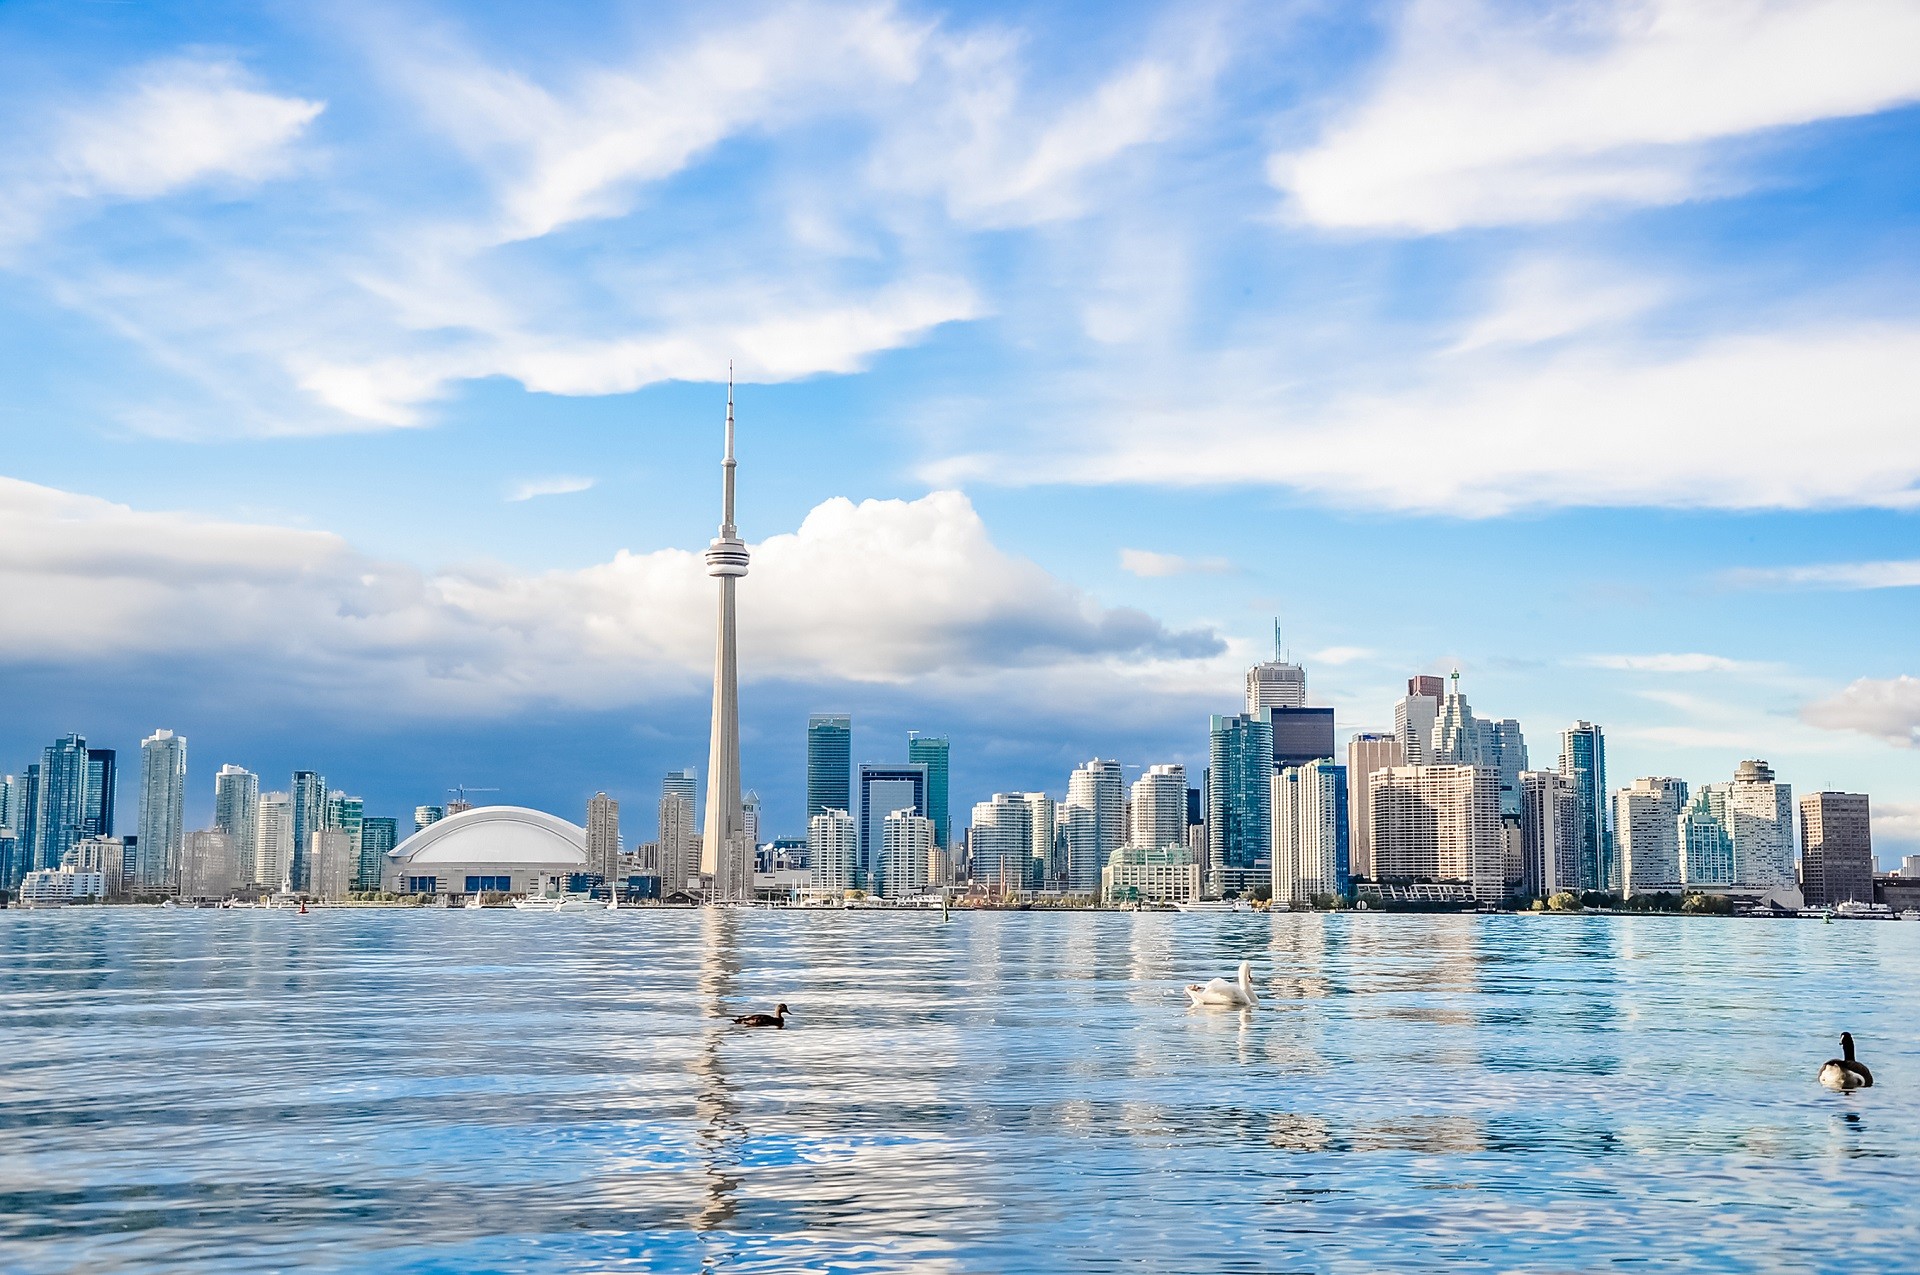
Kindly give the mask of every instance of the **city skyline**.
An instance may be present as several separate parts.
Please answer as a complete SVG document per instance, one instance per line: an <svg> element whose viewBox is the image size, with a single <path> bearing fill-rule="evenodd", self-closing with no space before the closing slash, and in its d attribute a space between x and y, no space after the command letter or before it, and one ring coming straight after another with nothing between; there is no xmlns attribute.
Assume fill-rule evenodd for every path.
<svg viewBox="0 0 1920 1275"><path fill-rule="evenodd" d="M1188 24L1144 3L1086 14L904 5L847 25L777 5L735 24L686 8L643 30L600 12L530 32L515 14L441 14L434 38L368 17L326 28L243 8L187 7L120 23L21 5L0 13L0 172L0 339L11 396L0 434L0 530L12 552L0 639L0 771L75 730L123 759L158 726L261 773L354 774L371 807L396 813L461 782L501 787L533 807L574 811L582 793L647 802L651 777L706 755L712 646L703 624L711 405L728 358L739 358L757 468L742 480L756 584L741 609L743 783L763 794L769 832L802 828L800 722L822 708L856 716L856 760L894 760L907 730L951 738L955 805L1102 757L1204 766L1192 722L1233 712L1276 613L1340 734L1380 731L1407 675L1462 673L1488 714L1531 724L1535 749L1573 720L1605 722L1615 774L1718 777L1763 756L1799 788L1871 791L1876 847L1920 849L1913 432L1904 399L1913 336L1916 78L1858 55L1902 42L1884 14L1793 4L1654 30L1601 5L1583 41L1479 7L1442 32L1418 5L1314 16L1231 10ZM683 145L659 150L632 126L682 63L723 47L764 73L765 97L689 92ZM1577 119L1582 85L1629 83L1676 131ZM1407 132L1430 107L1492 149L1408 166ZM1709 56L1728 67L1733 96L1708 112L1670 68ZM540 128L449 107L511 82ZM1504 51L1485 120L1467 37ZM207 828L213 793L195 780L185 822ZM1790 23L1807 65L1768 62ZM1519 116L1544 121L1523 143L1497 125Z"/></svg>

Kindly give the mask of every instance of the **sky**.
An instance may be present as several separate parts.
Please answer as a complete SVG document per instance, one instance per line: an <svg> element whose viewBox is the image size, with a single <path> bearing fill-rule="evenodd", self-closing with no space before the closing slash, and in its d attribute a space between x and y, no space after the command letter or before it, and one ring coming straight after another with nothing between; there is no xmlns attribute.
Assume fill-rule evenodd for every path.
<svg viewBox="0 0 1920 1275"><path fill-rule="evenodd" d="M743 768L773 834L802 834L806 714L851 711L857 761L901 761L908 729L951 736L954 818L996 790L1054 790L1089 756L1204 766L1208 713L1237 711L1245 665L1270 653L1273 620L1342 732L1386 728L1407 676L1454 670L1477 713L1521 720L1534 766L1552 767L1568 723L1600 722L1616 787L1644 774L1711 782L1759 756L1797 789L1869 792L1882 863L1920 849L1920 5L1907 0L1405 3L523 5L11 3L0 7L0 773L69 730L130 756L155 727L189 737L191 821L207 819L218 766L245 764L274 789L299 767L400 816L462 784L580 820L594 790L620 797L628 842L649 838L661 773L706 760L715 592L698 556L715 532L728 364L736 380L741 532L755 556L740 590Z"/></svg>

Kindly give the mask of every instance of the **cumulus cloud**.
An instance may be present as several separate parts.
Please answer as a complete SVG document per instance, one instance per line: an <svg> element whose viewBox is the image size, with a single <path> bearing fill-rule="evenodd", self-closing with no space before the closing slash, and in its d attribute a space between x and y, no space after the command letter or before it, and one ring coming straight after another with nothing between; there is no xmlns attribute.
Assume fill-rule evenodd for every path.
<svg viewBox="0 0 1920 1275"><path fill-rule="evenodd" d="M1231 564L1227 559L1216 557L1202 557L1196 558L1133 548L1122 548L1119 555L1122 570L1142 579L1161 578L1192 574L1221 574L1231 570Z"/></svg>
<svg viewBox="0 0 1920 1275"><path fill-rule="evenodd" d="M1920 10L1899 0L1627 0L1547 9L1421 0L1406 9L1387 62L1361 103L1334 116L1317 142L1271 158L1268 174L1300 219L1321 226L1418 233L1561 219L1596 207L1670 204L1721 192L1739 183L1716 163L1712 143L1764 130L1880 111L1920 99Z"/></svg>
<svg viewBox="0 0 1920 1275"><path fill-rule="evenodd" d="M372 558L332 534L145 511L9 479L0 479L0 653L4 662L104 662L153 657L232 658L238 667L271 669L292 693L322 699L348 692L404 711L494 713L542 703L601 707L697 689L712 666L713 585L699 553L679 549L627 552L587 569L530 574L481 565L430 571ZM1211 630L1174 630L1136 609L1103 607L1077 588L998 548L966 496L939 491L916 501L829 501L814 509L796 530L758 543L740 605L741 659L745 678L990 688L998 681L1139 675L1143 688L1184 686L1182 668L1215 669L1226 648Z"/></svg>
<svg viewBox="0 0 1920 1275"><path fill-rule="evenodd" d="M1899 745L1920 746L1920 678L1903 675L1890 679L1860 678L1831 697L1802 708L1801 717L1810 724L1828 729L1854 731L1874 736Z"/></svg>
<svg viewBox="0 0 1920 1275"><path fill-rule="evenodd" d="M1894 861L1906 855L1920 854L1920 804L1874 802L1870 807L1873 840L1877 858L1884 862Z"/></svg>
<svg viewBox="0 0 1920 1275"><path fill-rule="evenodd" d="M1798 588L1856 590L1920 587L1920 560L1891 560L1869 562L1818 564L1804 566L1736 569L1725 573L1724 580L1737 587L1760 588Z"/></svg>

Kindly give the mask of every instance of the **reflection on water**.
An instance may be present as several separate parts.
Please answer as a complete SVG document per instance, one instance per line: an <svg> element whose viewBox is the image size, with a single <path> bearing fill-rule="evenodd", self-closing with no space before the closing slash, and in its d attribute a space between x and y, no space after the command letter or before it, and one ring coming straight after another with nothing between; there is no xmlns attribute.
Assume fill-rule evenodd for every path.
<svg viewBox="0 0 1920 1275"><path fill-rule="evenodd" d="M1920 1235L1920 927L1554 917L784 914L709 910L572 915L440 911L186 912L0 913L0 1270L779 1271L1590 1269L1619 1264L1727 1269L1911 1269ZM1180 986L1222 974L1251 957L1263 1003L1250 1013L1190 1011ZM1812 1078L1843 1027L1854 1031L1879 1083L1860 1094L1829 1095ZM727 1019L786 1000L794 1010L787 1031L736 1029Z"/></svg>

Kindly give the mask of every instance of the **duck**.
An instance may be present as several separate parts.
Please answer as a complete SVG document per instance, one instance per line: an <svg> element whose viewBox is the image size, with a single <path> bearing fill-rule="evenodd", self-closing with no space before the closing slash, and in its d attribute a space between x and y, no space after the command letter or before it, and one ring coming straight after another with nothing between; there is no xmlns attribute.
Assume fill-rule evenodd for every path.
<svg viewBox="0 0 1920 1275"><path fill-rule="evenodd" d="M1873 1086L1872 1074L1866 1066L1856 1061L1854 1041L1850 1032L1843 1032L1840 1038L1843 1058L1829 1059L1822 1065L1818 1077L1821 1084L1831 1089L1843 1091Z"/></svg>
<svg viewBox="0 0 1920 1275"><path fill-rule="evenodd" d="M1257 1004L1257 995L1254 988L1249 961L1244 960L1239 964L1236 982L1216 977L1204 985L1196 983L1186 985L1185 990L1193 1007L1220 1008L1249 1008Z"/></svg>
<svg viewBox="0 0 1920 1275"><path fill-rule="evenodd" d="M780 1003L773 1014L759 1013L746 1014L732 1018L731 1022L737 1025L756 1028L767 1027L784 1029L784 1018L790 1012L786 1003Z"/></svg>

